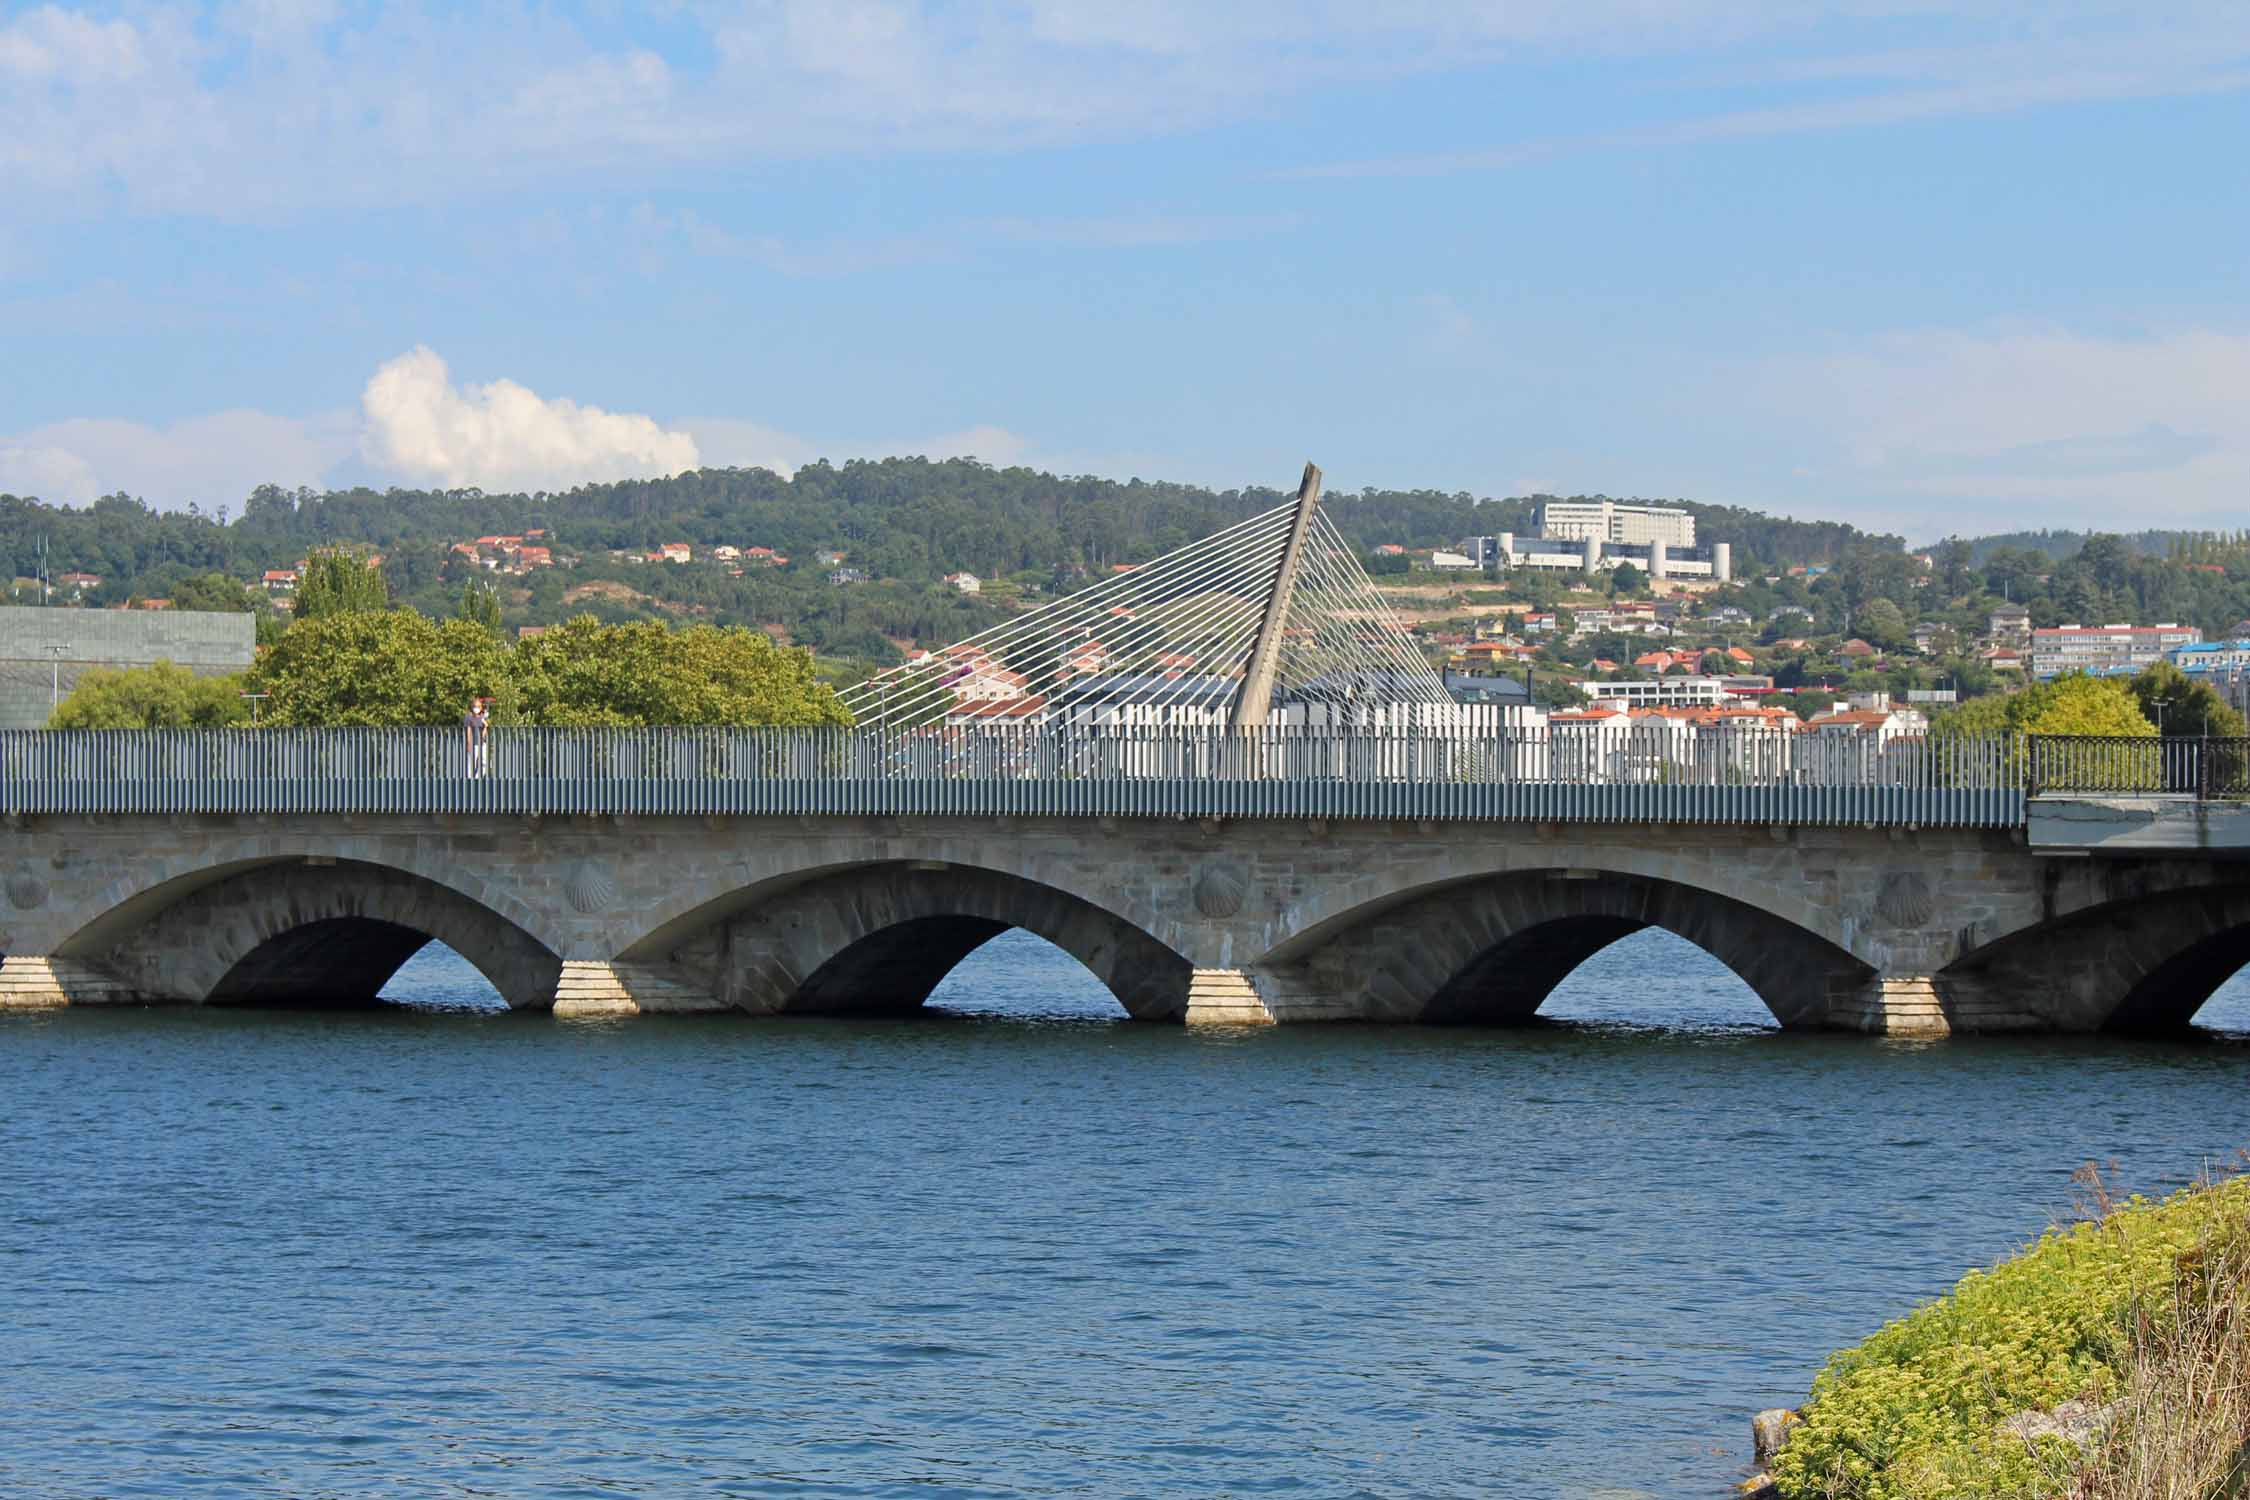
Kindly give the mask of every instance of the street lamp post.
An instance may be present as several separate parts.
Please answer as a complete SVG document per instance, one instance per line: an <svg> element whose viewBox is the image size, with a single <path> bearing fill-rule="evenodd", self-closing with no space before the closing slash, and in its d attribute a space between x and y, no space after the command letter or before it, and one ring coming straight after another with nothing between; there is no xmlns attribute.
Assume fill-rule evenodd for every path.
<svg viewBox="0 0 2250 1500"><path fill-rule="evenodd" d="M51 715L59 706L59 672L60 662L67 653L68 647L63 644L48 644L45 649L51 654L51 698L50 709Z"/></svg>

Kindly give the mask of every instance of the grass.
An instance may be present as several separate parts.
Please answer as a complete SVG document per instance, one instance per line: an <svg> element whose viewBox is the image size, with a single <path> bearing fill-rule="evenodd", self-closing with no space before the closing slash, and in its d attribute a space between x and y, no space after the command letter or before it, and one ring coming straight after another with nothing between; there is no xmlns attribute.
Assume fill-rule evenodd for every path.
<svg viewBox="0 0 2250 1500"><path fill-rule="evenodd" d="M2087 1173L2088 1212L1990 1271L1972 1272L1950 1293L1832 1358L1817 1378L1802 1422L1773 1466L1774 1481L1788 1500L1965 1500L1969 1497L2206 1500L2244 1495L2241 1452L2250 1434L2250 1312L2238 1300L2250 1279L2250 1178L2209 1182L2159 1201L2109 1198L2097 1174ZM2051 1413L2067 1404L2100 1414L2080 1436L2025 1437L2005 1424L2025 1413Z"/></svg>

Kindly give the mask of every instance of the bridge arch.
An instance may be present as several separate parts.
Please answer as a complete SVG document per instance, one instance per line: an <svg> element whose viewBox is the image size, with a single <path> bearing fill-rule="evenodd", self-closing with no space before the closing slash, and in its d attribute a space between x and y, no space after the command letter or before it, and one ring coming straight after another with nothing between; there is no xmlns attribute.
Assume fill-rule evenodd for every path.
<svg viewBox="0 0 2250 1500"><path fill-rule="evenodd" d="M2167 1030L2186 1027L2226 981L2250 964L2250 882L2190 889L2150 889L2051 918L1965 955L1938 975L1941 983L1994 996L2063 1030Z"/></svg>
<svg viewBox="0 0 2250 1500"><path fill-rule="evenodd" d="M1270 951L1258 964L1277 995L1352 996L1355 1010L1370 1019L1440 1023L1500 1024L1530 1020L1561 981L1593 955L1624 937L1652 926L1665 929L1705 950L1741 978L1783 1025L1819 1025L1828 1020L1833 999L1867 984L1876 968L1818 932L1727 894L1628 871L1551 866L1434 882L1417 889L1393 890L1355 910L1338 911Z"/></svg>
<svg viewBox="0 0 2250 1500"><path fill-rule="evenodd" d="M1051 943L1083 964L1136 1020L1177 1020L1185 1015L1191 961L1129 920L1063 889L1001 871L923 861L887 861L822 871L792 882L769 882L711 906L709 921L683 938L678 919L627 950L626 959L667 959L691 975L702 975L724 1003L756 1013L905 1013L917 1010L944 977L976 948L1003 932L1019 927Z"/></svg>
<svg viewBox="0 0 2250 1500"><path fill-rule="evenodd" d="M1869 935L1844 919L1836 902L1811 899L1800 854L1777 830L1730 845L1675 846L1638 844L1600 835L1614 830L1587 830L1593 836L1561 847L1549 842L1496 838L1469 846L1440 848L1423 857L1385 858L1315 885L1289 907L1268 958L1286 961L1389 908L1420 900L1446 888L1518 877L1620 880L1681 887L1736 903L1819 938L1871 967L1882 967L1883 953Z"/></svg>
<svg viewBox="0 0 2250 1500"><path fill-rule="evenodd" d="M90 961L144 995L201 1003L353 1004L371 1002L403 963L432 939L444 943L479 970L511 1008L542 1008L552 1003L562 962L553 949L489 906L426 876L363 861L240 861L145 887L64 943L56 956Z"/></svg>

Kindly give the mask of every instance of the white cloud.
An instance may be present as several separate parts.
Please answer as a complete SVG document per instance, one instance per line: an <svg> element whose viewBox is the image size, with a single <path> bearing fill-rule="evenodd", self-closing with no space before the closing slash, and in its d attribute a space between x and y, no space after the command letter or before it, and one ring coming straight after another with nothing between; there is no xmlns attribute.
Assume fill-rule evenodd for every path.
<svg viewBox="0 0 2250 1500"><path fill-rule="evenodd" d="M1755 382L1768 418L1825 446L1819 471L1872 495L1893 497L1901 521L1920 532L1977 526L2238 526L2250 482L2250 336L2208 329L2105 339L2053 328L1998 332L1932 331L1904 333L1840 354L1771 362Z"/></svg>
<svg viewBox="0 0 2250 1500"><path fill-rule="evenodd" d="M1460 148L1439 152L1314 164L1278 174L1289 179L1431 176L1512 168L1568 152L1679 146L2013 113L2046 107L2235 92L2250 88L2250 13L2226 5L2192 4L2152 26L2148 17L2089 4L2057 8L2046 24L2008 24L2007 7L1995 7L1997 34L1954 46L1786 59L1743 70L1713 83L1749 84L1782 100L1762 107L1695 114L1615 131ZM1753 6L1735 18L1748 26Z"/></svg>
<svg viewBox="0 0 2250 1500"><path fill-rule="evenodd" d="M891 440L815 440L754 420L721 417L662 425L650 416L609 411L539 394L511 380L456 385L440 355L420 346L381 365L366 385L360 413L338 412L300 419L240 408L158 426L114 418L75 418L0 436L0 491L76 506L121 490L161 508L236 506L259 484L321 486L356 455L380 477L406 484L530 491L627 478L669 475L699 467L764 467L789 476L812 460L921 455L936 459L974 457L997 467L1044 462L1030 440L1006 428L987 423L917 438Z"/></svg>
<svg viewBox="0 0 2250 1500"><path fill-rule="evenodd" d="M610 412L563 398L548 399L510 380L455 387L443 359L424 346L381 365L363 391L363 457L380 468L415 481L500 490L560 489L583 483L679 473L699 465L697 441L688 432L667 430L649 416Z"/></svg>
<svg viewBox="0 0 2250 1500"><path fill-rule="evenodd" d="M37 191L41 211L103 205L112 189L142 207L224 218L280 217L353 201L390 207L557 175L578 183L684 165L878 151L983 150L1165 134L1252 116L1334 85L1569 57L1721 60L1761 43L1770 55L1749 75L1774 101L1762 112L1682 120L1624 140L1770 133L2240 85L2250 58L2250 17L2228 0L2140 8L2115 0L2005 0L1968 10L1927 0L1492 0L1471 6L1434 0L1242 0L1222 6L1165 0L1135 6L1054 0L985 7L910 0L754 0L676 8L648 36L591 34L558 7L336 5L330 0L227 0L207 9L42 4L0 21L0 192ZM1894 38L1909 17L1949 49L1851 53L1858 38ZM1505 145L1437 162L1440 171L1549 149Z"/></svg>
<svg viewBox="0 0 2250 1500"><path fill-rule="evenodd" d="M0 437L0 491L37 496L52 503L83 504L105 493L132 493L161 508L178 508L192 501L209 507L236 506L255 486L315 484L352 451L351 423L346 413L299 420L251 410L231 410L159 426L118 419L84 418L67 420Z"/></svg>
<svg viewBox="0 0 2250 1500"><path fill-rule="evenodd" d="M102 493L92 462L70 449L52 444L36 443L30 434L22 440L0 445L0 492L39 498L54 503L84 504Z"/></svg>
<svg viewBox="0 0 2250 1500"><path fill-rule="evenodd" d="M786 476L823 455L814 443L783 430L752 421L737 419L700 419L682 424L695 440L706 466L716 468L764 468Z"/></svg>

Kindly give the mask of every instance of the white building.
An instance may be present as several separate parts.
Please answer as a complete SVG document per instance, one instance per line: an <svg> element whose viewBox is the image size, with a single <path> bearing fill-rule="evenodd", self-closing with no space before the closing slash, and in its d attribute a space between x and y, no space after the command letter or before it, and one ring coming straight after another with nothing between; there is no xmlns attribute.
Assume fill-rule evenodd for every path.
<svg viewBox="0 0 2250 1500"><path fill-rule="evenodd" d="M2193 680L2209 684L2232 706L2241 711L2250 705L2250 638L2237 638L2224 641L2188 645L2173 651L2168 658Z"/></svg>
<svg viewBox="0 0 2250 1500"><path fill-rule="evenodd" d="M943 581L964 595L975 595L981 593L981 580L975 575L964 571L946 575Z"/></svg>
<svg viewBox="0 0 2250 1500"><path fill-rule="evenodd" d="M1580 686L1597 705L1606 703L1627 708L1680 707L1716 707L1730 696L1724 679L1716 676L1690 675L1667 675L1651 680L1640 681L1584 682Z"/></svg>
<svg viewBox="0 0 2250 1500"><path fill-rule="evenodd" d="M2073 624L2031 631L2031 662L2032 675L2044 679L2071 672L2109 675L2134 673L2179 648L2199 643L2202 638L2198 628L2165 623L2149 626L2121 624L2088 627Z"/></svg>
<svg viewBox="0 0 2250 1500"><path fill-rule="evenodd" d="M1719 542L1699 550L1659 541L1644 543L1609 541L1597 538L1561 539L1546 536L1525 537L1503 532L1495 537L1471 539L1464 547L1475 548L1475 554L1509 568L1594 575L1630 562L1653 580L1684 579L1717 582L1731 582L1731 545Z"/></svg>
<svg viewBox="0 0 2250 1500"><path fill-rule="evenodd" d="M1682 509L1631 504L1607 500L1589 501L1548 501L1541 506L1539 516L1540 536L1547 540L1592 541L1648 546L1658 544L1684 550L1696 547L1694 515Z"/></svg>
<svg viewBox="0 0 2250 1500"><path fill-rule="evenodd" d="M2193 676L2217 673L2236 673L2250 670L2250 638L2184 645L2168 653L2170 658L2183 672Z"/></svg>

